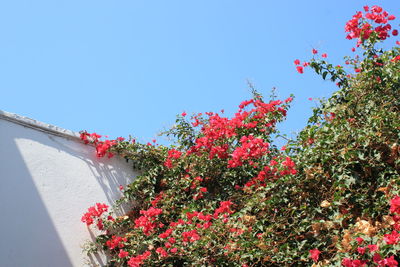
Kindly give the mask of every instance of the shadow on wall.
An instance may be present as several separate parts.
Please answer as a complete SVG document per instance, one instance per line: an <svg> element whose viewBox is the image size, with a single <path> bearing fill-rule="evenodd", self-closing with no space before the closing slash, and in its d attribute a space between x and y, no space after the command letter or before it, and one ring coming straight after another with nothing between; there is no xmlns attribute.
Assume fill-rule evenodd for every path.
<svg viewBox="0 0 400 267"><path fill-rule="evenodd" d="M72 141L68 142L62 141L57 137L48 136L51 141L52 139L51 145L60 150L71 155L73 157L78 158L86 163L91 172L91 176L96 178L107 198L108 203L113 203L122 196L120 185L124 186L132 182L138 174L133 172L132 164L117 156L110 159L106 157L102 158L97 157L93 146L83 144L79 141ZM115 214L119 216L125 214L125 210L117 210ZM123 209L122 205L121 209Z"/></svg>
<svg viewBox="0 0 400 267"><path fill-rule="evenodd" d="M80 219L82 215L90 205L106 201L111 204L122 196L119 186L129 184L136 176L132 169L131 164L118 157L110 159L104 158L100 159L96 157L94 147L82 144L77 140L73 140L43 132L6 121L0 119L0 166L0 206L2 217L0 221L0 265L9 267L18 266L46 267L81 266L83 255L81 251L82 239L94 239L94 235L86 230ZM89 259L93 265L97 262L102 266L102 260L96 256L96 259ZM121 215L124 211L120 211L117 215Z"/></svg>
<svg viewBox="0 0 400 267"><path fill-rule="evenodd" d="M0 265L11 267L30 266L34 267L57 266L72 266L71 261L47 211L30 174L12 136L2 124L0 124L0 177L1 181L0 192L0 208L1 212L0 229L1 236L0 243Z"/></svg>

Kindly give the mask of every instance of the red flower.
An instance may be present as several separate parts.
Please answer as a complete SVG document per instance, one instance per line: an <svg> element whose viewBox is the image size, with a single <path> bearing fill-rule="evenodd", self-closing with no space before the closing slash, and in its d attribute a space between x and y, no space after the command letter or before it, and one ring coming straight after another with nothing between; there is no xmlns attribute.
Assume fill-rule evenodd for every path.
<svg viewBox="0 0 400 267"><path fill-rule="evenodd" d="M201 189L200 187L200 191L204 193L207 192L207 188L206 187L202 187Z"/></svg>
<svg viewBox="0 0 400 267"><path fill-rule="evenodd" d="M190 230L192 231L183 232L182 234L183 242L194 242L200 239L200 237L197 231L198 230Z"/></svg>
<svg viewBox="0 0 400 267"><path fill-rule="evenodd" d="M351 49L353 53L354 52L355 52L356 49L354 47Z"/></svg>
<svg viewBox="0 0 400 267"><path fill-rule="evenodd" d="M129 267L139 267L143 262L145 260L151 255L151 252L149 251L147 251L142 254L135 257L130 258L130 259L127 263Z"/></svg>
<svg viewBox="0 0 400 267"><path fill-rule="evenodd" d="M120 251L118 255L119 258L124 258L128 256L130 254L122 249L120 249Z"/></svg>
<svg viewBox="0 0 400 267"><path fill-rule="evenodd" d="M296 69L298 73L303 74L304 71L302 66L297 66Z"/></svg>
<svg viewBox="0 0 400 267"><path fill-rule="evenodd" d="M398 30L396 29L392 31L392 35L395 36L399 35L398 34Z"/></svg>
<svg viewBox="0 0 400 267"><path fill-rule="evenodd" d="M156 251L159 255L160 254L161 257L167 257L168 255L168 253L161 247L160 247L156 249Z"/></svg>
<svg viewBox="0 0 400 267"><path fill-rule="evenodd" d="M352 260L348 258L346 258L342 260L342 265L346 267L362 267L366 266L367 262L368 261L362 260Z"/></svg>
<svg viewBox="0 0 400 267"><path fill-rule="evenodd" d="M300 60L298 59L297 58L294 62L295 65L300 65Z"/></svg>
<svg viewBox="0 0 400 267"><path fill-rule="evenodd" d="M387 244L392 245L394 245L398 243L399 241L400 236L398 232L396 231L391 231L393 232L389 234L385 234L384 236L384 240Z"/></svg>
<svg viewBox="0 0 400 267"><path fill-rule="evenodd" d="M104 228L103 222L100 218L97 223L97 226L99 230L103 230Z"/></svg>
<svg viewBox="0 0 400 267"><path fill-rule="evenodd" d="M81 221L86 223L88 226L92 224L93 224L94 220L93 219L97 217L99 217L105 212L108 210L108 206L105 204L100 203L96 203L96 205L88 208L88 212L87 212L82 216Z"/></svg>
<svg viewBox="0 0 400 267"><path fill-rule="evenodd" d="M321 252L317 249L313 249L309 251L310 254L310 258L315 262L317 262L320 254Z"/></svg>
<svg viewBox="0 0 400 267"><path fill-rule="evenodd" d="M321 56L324 58L327 58L327 54L325 53L324 52Z"/></svg>
<svg viewBox="0 0 400 267"><path fill-rule="evenodd" d="M312 53L315 54L319 53L318 52L316 49L312 49Z"/></svg>
<svg viewBox="0 0 400 267"><path fill-rule="evenodd" d="M118 247L119 248L123 248L125 246L123 242L125 242L128 240L125 238L121 238L123 237L113 235L111 239L106 241L106 246L108 246L110 250L114 249Z"/></svg>
<svg viewBox="0 0 400 267"><path fill-rule="evenodd" d="M365 247L358 247L357 249L358 253L360 253L362 255L365 253L366 249Z"/></svg>
<svg viewBox="0 0 400 267"><path fill-rule="evenodd" d="M391 58L391 62L395 62L400 61L400 55L397 56L392 59Z"/></svg>
<svg viewBox="0 0 400 267"><path fill-rule="evenodd" d="M398 266L398 262L395 260L393 255L389 258L387 258L383 260L383 261L385 265L385 266L392 267L396 267Z"/></svg>
<svg viewBox="0 0 400 267"><path fill-rule="evenodd" d="M181 115L184 117L187 115L186 111L185 113L184 111Z"/></svg>
<svg viewBox="0 0 400 267"><path fill-rule="evenodd" d="M98 133L93 133L89 135L91 136L90 137L94 139L94 141L97 141L97 139L101 138L101 135L96 134Z"/></svg>
<svg viewBox="0 0 400 267"><path fill-rule="evenodd" d="M157 209L153 207L150 207L147 211L141 210L140 212L141 216L134 221L135 223L135 228L142 228L144 234L146 235L150 235L150 233L153 229L157 227L157 224L154 222L156 218L154 218L162 213L162 209Z"/></svg>
<svg viewBox="0 0 400 267"><path fill-rule="evenodd" d="M293 101L293 99L294 98L290 97L288 98L283 102L288 103Z"/></svg>
<svg viewBox="0 0 400 267"><path fill-rule="evenodd" d="M174 230L170 228L168 229L163 233L158 236L160 238L166 238L170 236L173 231Z"/></svg>
<svg viewBox="0 0 400 267"><path fill-rule="evenodd" d="M396 213L400 214L400 196L396 196L392 198L390 202L390 212L392 213Z"/></svg>
<svg viewBox="0 0 400 267"><path fill-rule="evenodd" d="M378 250L378 246L375 244L371 244L367 246L369 247L367 248L371 251L369 252L373 252Z"/></svg>
<svg viewBox="0 0 400 267"><path fill-rule="evenodd" d="M378 13L382 12L383 9L381 7L374 5L376 6L372 6L371 9L372 12Z"/></svg>

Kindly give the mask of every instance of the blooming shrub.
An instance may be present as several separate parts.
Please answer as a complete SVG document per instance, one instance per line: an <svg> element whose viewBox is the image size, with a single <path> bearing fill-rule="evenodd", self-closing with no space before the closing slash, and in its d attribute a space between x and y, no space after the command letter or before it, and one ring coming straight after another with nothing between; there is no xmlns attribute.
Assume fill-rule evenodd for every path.
<svg viewBox="0 0 400 267"><path fill-rule="evenodd" d="M357 13L346 25L347 39L357 39L356 45L363 53L352 58L345 58L345 65L351 66L347 72L345 67L332 65L325 60L328 56L325 52L318 59L318 51L313 49L314 58L308 62L294 61L297 71L302 74L308 66L324 79L329 78L339 86L339 90L317 108L302 132L282 149L276 147L272 141L278 135L277 124L284 119L293 97L283 100L265 100L255 91L252 99L242 102L232 117L212 112L190 116L183 112L177 119L175 126L164 134L175 138L175 144L170 147L139 143L121 138L102 141L98 134L82 132L81 139L86 143L94 143L98 157L119 155L133 161L142 174L123 189L123 196L116 204L129 203L131 210L124 216L114 218L106 214L108 207L98 203L84 214L81 220L89 226L94 225L103 232L96 239L97 248L109 256L108 266L309 266L398 266L400 243L400 147L398 143L400 135L400 79L399 46L387 51L377 48L380 42L398 34L388 22L396 18L375 5Z"/></svg>

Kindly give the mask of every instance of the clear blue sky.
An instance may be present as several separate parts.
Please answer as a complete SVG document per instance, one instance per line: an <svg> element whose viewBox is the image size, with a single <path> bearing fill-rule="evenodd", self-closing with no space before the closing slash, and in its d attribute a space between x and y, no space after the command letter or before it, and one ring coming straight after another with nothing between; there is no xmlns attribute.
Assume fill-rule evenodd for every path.
<svg viewBox="0 0 400 267"><path fill-rule="evenodd" d="M224 110L231 114L241 101L251 97L245 79L251 80L258 90L268 95L272 87L276 87L280 96L285 99L292 92L296 97L286 123L280 128L287 133L300 130L304 125L314 104L307 98L327 96L336 88L330 82L324 82L309 69L302 75L296 73L293 59L305 60L310 58L312 48L328 53L329 59L336 64L342 64L342 57L351 53L354 42L345 39L344 24L354 13L365 5L379 4L390 13L400 17L400 1L287 1L243 1L223 0L179 1L87 0L27 1L13 0L0 2L0 109L29 117L75 131L84 129L113 137L133 135L146 142L154 138L160 130L173 124L176 115L184 111L188 113Z"/></svg>

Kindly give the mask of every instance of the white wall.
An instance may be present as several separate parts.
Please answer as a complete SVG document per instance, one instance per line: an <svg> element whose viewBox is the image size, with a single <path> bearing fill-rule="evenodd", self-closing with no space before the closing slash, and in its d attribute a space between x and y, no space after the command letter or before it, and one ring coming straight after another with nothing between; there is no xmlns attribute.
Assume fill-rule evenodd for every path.
<svg viewBox="0 0 400 267"><path fill-rule="evenodd" d="M126 163L122 158L102 159L96 158L94 147L82 144L75 133L13 114L0 111L0 262L0 266L13 267L41 267L86 266L81 246L85 241L93 238L86 226L80 220L87 208L97 202L103 202L110 204L121 195L118 186L126 184L134 178L135 174L132 169L131 163ZM99 258L92 259L92 263L98 261L103 261Z"/></svg>

